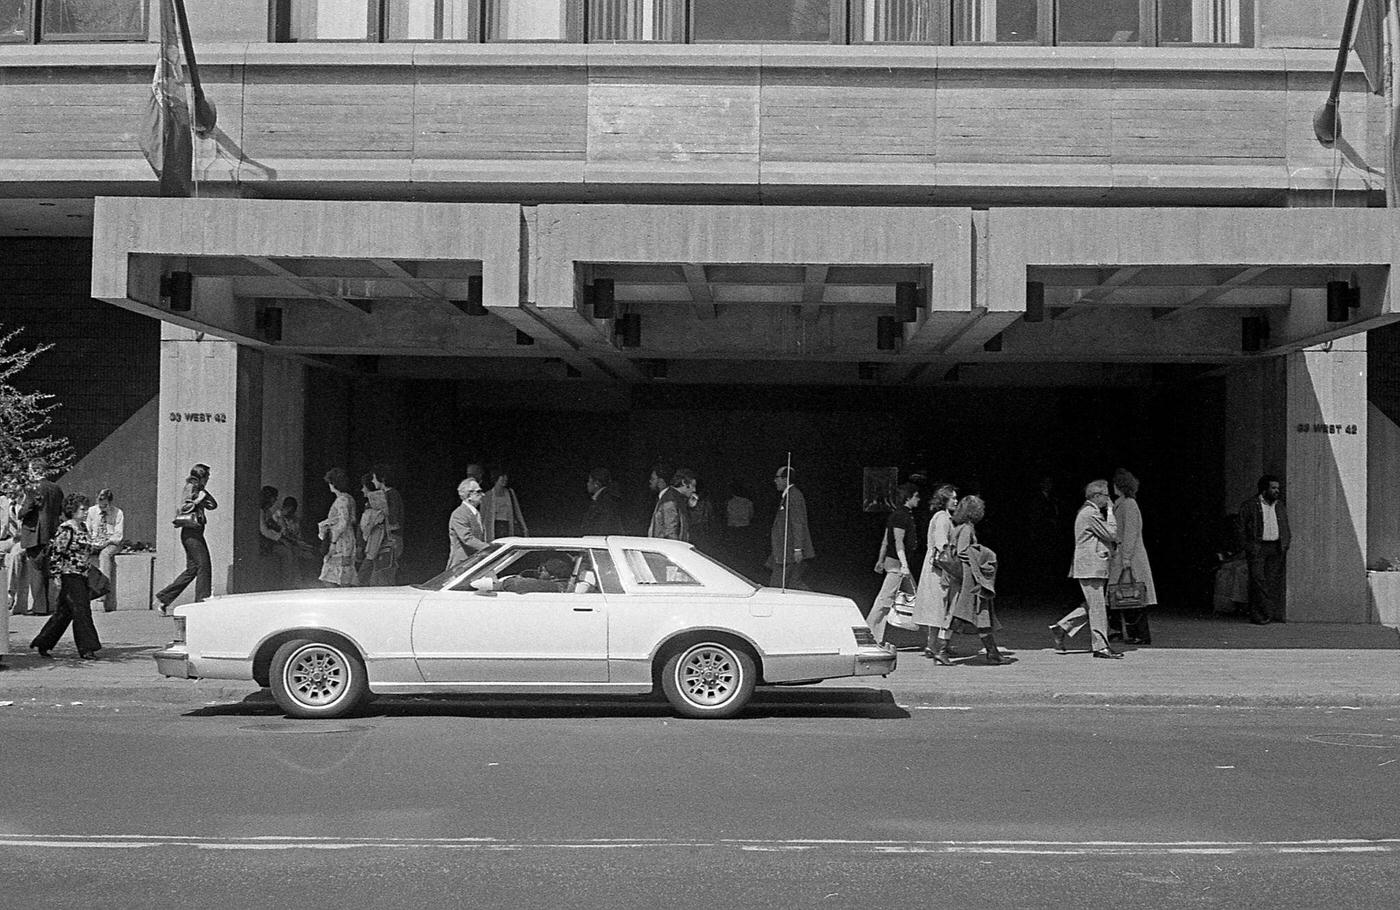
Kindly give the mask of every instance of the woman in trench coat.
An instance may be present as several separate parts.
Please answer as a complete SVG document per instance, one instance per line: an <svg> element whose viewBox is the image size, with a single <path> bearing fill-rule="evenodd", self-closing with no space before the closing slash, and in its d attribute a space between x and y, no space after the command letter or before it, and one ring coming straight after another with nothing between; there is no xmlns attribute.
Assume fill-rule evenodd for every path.
<svg viewBox="0 0 1400 910"><path fill-rule="evenodd" d="M1130 570L1134 581L1145 585L1144 609L1112 610L1110 614L1110 628L1121 626L1125 644L1149 645L1151 639L1147 608L1155 605L1157 600L1151 567L1143 539L1143 519L1136 497L1140 481L1129 471L1120 467L1113 475L1112 485L1115 496L1113 511L1116 518L1118 543L1110 559L1108 581L1109 586L1124 580L1125 570Z"/></svg>
<svg viewBox="0 0 1400 910"><path fill-rule="evenodd" d="M948 638L942 634L948 629L949 576L940 563L951 556L950 549L953 527L951 514L958 504L958 493L954 486L945 484L936 488L931 498L932 516L928 526L926 553L916 592L913 618L916 623L927 628L926 657L936 658L941 638L946 642Z"/></svg>

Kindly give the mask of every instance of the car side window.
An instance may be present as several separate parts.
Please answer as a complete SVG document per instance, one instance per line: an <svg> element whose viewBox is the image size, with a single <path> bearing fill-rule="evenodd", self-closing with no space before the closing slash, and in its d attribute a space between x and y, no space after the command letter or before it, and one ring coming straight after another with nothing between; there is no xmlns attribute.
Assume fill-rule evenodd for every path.
<svg viewBox="0 0 1400 910"><path fill-rule="evenodd" d="M531 594L538 593L563 593L579 591L579 586L591 563L586 550L564 550L553 548L518 547L508 551L501 559L483 567L454 586L453 590L471 590L473 582L488 575L495 578L491 589L507 593Z"/></svg>
<svg viewBox="0 0 1400 910"><path fill-rule="evenodd" d="M624 557L633 575L639 584L665 586L700 585L695 578L663 554L656 552L627 549L623 551Z"/></svg>

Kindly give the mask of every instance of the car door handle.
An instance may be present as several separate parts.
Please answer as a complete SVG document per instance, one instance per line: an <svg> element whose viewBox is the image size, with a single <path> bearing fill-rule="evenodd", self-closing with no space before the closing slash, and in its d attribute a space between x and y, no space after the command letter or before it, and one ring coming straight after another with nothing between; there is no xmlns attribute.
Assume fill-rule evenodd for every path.
<svg viewBox="0 0 1400 910"><path fill-rule="evenodd" d="M593 612L594 608L585 606L576 606L571 609L575 612Z"/></svg>

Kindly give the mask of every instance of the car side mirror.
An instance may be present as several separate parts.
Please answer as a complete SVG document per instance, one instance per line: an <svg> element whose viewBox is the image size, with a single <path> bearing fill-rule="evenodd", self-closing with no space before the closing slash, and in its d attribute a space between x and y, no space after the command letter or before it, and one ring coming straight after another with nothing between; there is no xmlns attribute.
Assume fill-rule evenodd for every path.
<svg viewBox="0 0 1400 910"><path fill-rule="evenodd" d="M470 586L474 591L486 593L494 590L495 580L494 576L486 575L471 581Z"/></svg>

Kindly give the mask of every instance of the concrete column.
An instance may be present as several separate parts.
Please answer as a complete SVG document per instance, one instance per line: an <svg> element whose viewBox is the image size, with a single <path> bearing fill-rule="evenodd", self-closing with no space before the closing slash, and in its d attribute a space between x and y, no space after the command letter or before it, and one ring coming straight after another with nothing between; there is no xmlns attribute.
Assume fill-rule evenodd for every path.
<svg viewBox="0 0 1400 910"><path fill-rule="evenodd" d="M1287 398L1285 497L1292 531L1292 544L1287 561L1286 619L1293 621L1362 623L1368 620L1368 596L1366 571L1368 444L1366 335L1362 333L1286 356Z"/></svg>
<svg viewBox="0 0 1400 910"><path fill-rule="evenodd" d="M263 382L261 476L262 482L278 488L280 497L293 496L304 505L304 482L306 366L301 362L277 356L264 356L263 361Z"/></svg>
<svg viewBox="0 0 1400 910"><path fill-rule="evenodd" d="M211 466L210 491L220 505L210 516L206 532L213 567L212 592L217 594L241 591L240 581L256 569L258 538L258 495L262 482L263 385L262 354L234 343L168 324L162 330L158 463L156 589L161 588L184 568L185 559L177 530L170 524L191 465L202 462ZM176 602L190 602L195 594L193 582Z"/></svg>

